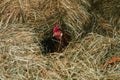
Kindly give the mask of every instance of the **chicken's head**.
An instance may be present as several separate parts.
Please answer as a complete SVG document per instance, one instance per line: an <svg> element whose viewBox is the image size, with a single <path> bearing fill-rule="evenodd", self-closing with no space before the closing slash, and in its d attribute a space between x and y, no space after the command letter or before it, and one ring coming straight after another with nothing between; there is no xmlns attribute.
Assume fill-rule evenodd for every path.
<svg viewBox="0 0 120 80"><path fill-rule="evenodd" d="M62 38L63 33L62 32L59 27L59 25L56 25L53 30L53 37L54 37L59 40L63 39Z"/></svg>

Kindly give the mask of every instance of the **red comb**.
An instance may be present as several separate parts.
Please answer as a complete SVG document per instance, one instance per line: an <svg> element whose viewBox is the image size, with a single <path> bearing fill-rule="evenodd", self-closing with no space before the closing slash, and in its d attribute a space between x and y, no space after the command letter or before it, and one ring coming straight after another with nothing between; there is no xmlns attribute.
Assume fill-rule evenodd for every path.
<svg viewBox="0 0 120 80"><path fill-rule="evenodd" d="M53 30L53 33L58 31L59 29L59 25L56 25Z"/></svg>

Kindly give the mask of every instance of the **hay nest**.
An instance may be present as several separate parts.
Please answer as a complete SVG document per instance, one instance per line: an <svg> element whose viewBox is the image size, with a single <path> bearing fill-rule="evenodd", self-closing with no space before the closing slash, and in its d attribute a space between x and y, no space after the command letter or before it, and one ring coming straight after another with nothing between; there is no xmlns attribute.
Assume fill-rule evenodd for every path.
<svg viewBox="0 0 120 80"><path fill-rule="evenodd" d="M86 0L79 0L81 1L75 0L68 1L60 0L36 0L38 1L32 0L9 0L5 1L1 1L0 10L1 8L1 15L0 17L1 21L7 25L9 23L27 23L32 25L35 29L35 31L38 35L38 39L37 39L41 46L41 42L46 41L48 45L49 44L53 42L52 41L48 43L46 40L50 39L53 33L52 32L53 27L57 24L60 24L62 29L64 33L71 37L69 41L72 40L74 40L82 35L79 34L86 33L87 31L91 26L88 26L88 25L90 22L91 15L90 14L88 11L90 10L90 5L88 1ZM43 46L46 47L47 47L47 45Z"/></svg>

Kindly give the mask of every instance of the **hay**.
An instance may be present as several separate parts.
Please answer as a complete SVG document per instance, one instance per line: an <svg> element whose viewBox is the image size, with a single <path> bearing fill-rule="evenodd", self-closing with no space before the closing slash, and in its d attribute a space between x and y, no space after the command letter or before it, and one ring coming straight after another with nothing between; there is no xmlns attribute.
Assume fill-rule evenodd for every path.
<svg viewBox="0 0 120 80"><path fill-rule="evenodd" d="M93 5L93 10L96 16L96 24L94 28L97 28L93 30L97 32L100 34L105 35L103 36L107 35L112 37L113 35L114 37L114 32L120 29L120 13L119 15L120 11L120 8L119 10L120 6L120 1L118 0L112 0L114 1L106 0L101 1L97 0L94 0L93 3L94 7Z"/></svg>
<svg viewBox="0 0 120 80"><path fill-rule="evenodd" d="M102 0L104 1L93 0L94 4L92 6L93 9L91 9L91 4L86 0L29 0L1 0L0 3L0 79L3 80L41 80L80 80L104 80L108 79L113 80L119 80L120 70L120 62L115 62L111 64L107 64L110 58L114 56L120 57L120 30L119 23L120 25L119 17L119 13L114 14L114 9L119 12L118 8L115 8L115 6L119 7L119 2L113 0L111 5L109 0ZM54 52L45 56L42 55L38 43L41 40L52 35L52 28L57 24L62 24L66 32L72 36L72 40L63 52L61 53ZM88 33L81 38L81 33L89 31L92 25L92 32ZM105 7L105 12L103 13L98 11L104 10ZM113 13L112 14L106 11L109 10ZM91 14L90 10L93 10L93 14ZM91 15L93 15L93 19L91 19ZM106 1L110 4L104 3ZM106 8L104 4L108 5ZM116 4L112 7L113 3Z"/></svg>
<svg viewBox="0 0 120 80"><path fill-rule="evenodd" d="M120 40L118 40L118 37L114 38L105 37L97 34L92 33L90 34L89 34L83 39L79 42L71 42L67 49L62 53L58 54L57 53L53 53L45 57L40 54L35 54L33 53L38 53L38 46L34 45L35 44L30 45L31 43L29 43L30 41L28 43L23 41L22 43L19 43L19 39L21 42L22 37L17 40L18 41L12 42L12 41L16 39L16 37L8 37L11 42L11 45L9 41L8 43L1 41L1 49L0 51L2 51L0 65L1 72L0 73L0 79L11 79L9 80L18 79L52 79L54 80L59 79L63 80L64 79L115 79L115 80L119 79L119 75L120 75L119 71L120 65L119 63L111 64L110 64L106 66L107 61L114 55L115 56L119 56L120 58L119 52L120 54L120 48L119 50L120 44ZM9 39L5 40L5 38L1 40L3 40L7 41ZM16 34L12 34L13 36L15 35L16 36ZM28 37L27 40L25 41L28 41ZM18 33L17 36L19 33L18 31Z"/></svg>
<svg viewBox="0 0 120 80"><path fill-rule="evenodd" d="M48 1L42 0L37 0L39 1L31 0L8 0L1 2L0 8L1 10L1 18L0 18L2 22L9 23L17 23L15 22L27 23L39 25L39 27L43 29L46 28L47 30L51 28L56 24L63 24L60 22L64 22L65 25L66 23L67 28L74 32L74 36L77 36L82 30L84 26L89 23L90 16L89 12L88 12L86 7L90 7L90 4L86 1L82 0L78 2L74 0L69 1L59 0L46 0Z"/></svg>

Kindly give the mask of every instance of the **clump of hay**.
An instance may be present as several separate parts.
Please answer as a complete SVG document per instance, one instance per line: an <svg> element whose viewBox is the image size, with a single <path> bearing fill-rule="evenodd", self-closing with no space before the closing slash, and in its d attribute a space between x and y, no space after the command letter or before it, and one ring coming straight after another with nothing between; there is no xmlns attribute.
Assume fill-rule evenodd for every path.
<svg viewBox="0 0 120 80"><path fill-rule="evenodd" d="M120 6L120 1L118 0L111 0L113 1L107 0L100 1L98 0L93 0L93 7L92 5L93 9L93 10L96 15L94 16L96 16L95 19L96 19L95 23L96 25L94 27L94 31L96 31L96 32L105 36L107 36L105 35L109 36L113 37L120 28L120 16L119 18L120 14L119 15L120 11L120 8L119 10Z"/></svg>

